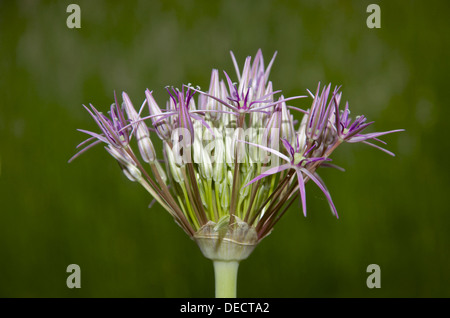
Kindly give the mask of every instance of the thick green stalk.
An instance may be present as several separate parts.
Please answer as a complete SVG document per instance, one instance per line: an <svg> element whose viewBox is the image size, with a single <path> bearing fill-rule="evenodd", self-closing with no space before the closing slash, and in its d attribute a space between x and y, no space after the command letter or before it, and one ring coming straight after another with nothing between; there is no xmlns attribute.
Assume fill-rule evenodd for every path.
<svg viewBox="0 0 450 318"><path fill-rule="evenodd" d="M214 267L215 279L215 298L236 298L237 275L238 271L239 263L238 261L229 261L213 260Z"/></svg>

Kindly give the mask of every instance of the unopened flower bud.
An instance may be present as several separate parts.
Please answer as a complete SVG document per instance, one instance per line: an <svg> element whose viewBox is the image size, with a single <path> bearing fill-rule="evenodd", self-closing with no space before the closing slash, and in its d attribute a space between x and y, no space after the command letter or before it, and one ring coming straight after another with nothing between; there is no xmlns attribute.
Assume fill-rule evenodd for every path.
<svg viewBox="0 0 450 318"><path fill-rule="evenodd" d="M123 93L124 107L135 131L135 133L137 140L138 146L141 156L146 163L153 162L156 158L155 150L149 136L150 136L149 131L145 123L141 121L141 119L139 115L136 111L128 95L124 91Z"/></svg>
<svg viewBox="0 0 450 318"><path fill-rule="evenodd" d="M233 175L232 171L228 170L228 174L227 179L228 185L230 189L230 193L233 186Z"/></svg>
<svg viewBox="0 0 450 318"><path fill-rule="evenodd" d="M243 182L241 186L240 192L241 198L245 198L248 194L250 190L251 187L249 186L244 186L246 185L253 179L253 175L252 170L254 169L249 169Z"/></svg>
<svg viewBox="0 0 450 318"><path fill-rule="evenodd" d="M140 153L143 160L148 163L153 162L156 160L156 155L154 147L150 139L148 134L148 130L142 129L137 129L136 134L137 142Z"/></svg>
<svg viewBox="0 0 450 318"><path fill-rule="evenodd" d="M228 129L226 129L225 140L225 154L226 162L229 167L233 169L234 165L234 154L232 153L233 149L232 145L233 135L234 130L230 128Z"/></svg>
<svg viewBox="0 0 450 318"><path fill-rule="evenodd" d="M253 163L260 162L259 158L260 148L258 147L252 146L248 146L250 147L247 147L249 151L248 155L249 163ZM262 136L261 137L260 130L262 129L256 129L250 128L249 131L248 135L249 139L249 142L256 144L260 144Z"/></svg>
<svg viewBox="0 0 450 318"><path fill-rule="evenodd" d="M114 147L110 145L107 147L105 147L105 148L111 156L113 156L120 164L125 165L133 165L135 164L131 157L124 151L122 150L124 149Z"/></svg>
<svg viewBox="0 0 450 318"><path fill-rule="evenodd" d="M118 161L119 165L122 169L123 172L128 179L133 182L140 181L142 177L140 170L135 166L135 163L129 155L122 149L114 147L110 145L104 148L110 153L111 157L112 156Z"/></svg>
<svg viewBox="0 0 450 318"><path fill-rule="evenodd" d="M136 166L129 164L127 165L123 165L122 168L123 172L128 179L133 182L139 182L142 178L141 172L140 171Z"/></svg>
<svg viewBox="0 0 450 318"><path fill-rule="evenodd" d="M184 181L181 170L175 161L174 154L168 143L165 142L164 145L171 174L175 182L180 183L184 182Z"/></svg>
<svg viewBox="0 0 450 318"><path fill-rule="evenodd" d="M202 151L202 161L199 165L201 174L202 174L202 177L208 180L211 180L213 172L211 160L210 156L207 151L203 148Z"/></svg>
<svg viewBox="0 0 450 318"><path fill-rule="evenodd" d="M214 165L213 178L215 182L220 182L224 179L226 171L225 154L225 150L224 143L222 139L216 139L215 143L214 152Z"/></svg>
<svg viewBox="0 0 450 318"><path fill-rule="evenodd" d="M167 183L167 177L166 173L159 162L158 161L154 161L155 166L161 178L164 183Z"/></svg>
<svg viewBox="0 0 450 318"><path fill-rule="evenodd" d="M233 134L229 141L229 148L227 144L227 150L229 149L228 153L227 154L227 162L229 166L233 169L235 160L239 163L245 162L246 158L246 148L245 143L241 142L238 142L238 140L243 140L241 139L245 138L243 129L242 128L238 128L234 130Z"/></svg>
<svg viewBox="0 0 450 318"><path fill-rule="evenodd" d="M308 116L306 115L304 115L301 122L298 131L297 129L297 133L301 138L301 140L306 140L306 126L308 118Z"/></svg>
<svg viewBox="0 0 450 318"><path fill-rule="evenodd" d="M221 116L221 112L216 112L216 110L221 110L222 108L221 104L216 100L212 98L207 98L206 101L205 109L209 111L205 113L205 115L206 119L214 121L219 120ZM213 69L211 76L211 78L209 90L209 95L216 96L220 98L220 91L219 74L217 69Z"/></svg>
<svg viewBox="0 0 450 318"><path fill-rule="evenodd" d="M269 190L269 186L268 186L263 183L266 183L269 181L262 179L263 182L262 181L259 187L258 186L258 191L256 195L256 199L255 202L257 205L262 204L265 198L267 198L267 195Z"/></svg>
<svg viewBox="0 0 450 318"><path fill-rule="evenodd" d="M230 192L228 183L226 178L225 178L222 183L219 184L219 189L220 201L222 209L226 211L228 210L230 202Z"/></svg>
<svg viewBox="0 0 450 318"><path fill-rule="evenodd" d="M150 115L162 115L160 116L156 116L152 118L152 122L155 128L158 135L161 139L166 141L170 140L171 134L171 126L168 121L164 116L161 110L153 97L152 93L147 89L145 93L146 95L147 103L149 107L149 111Z"/></svg>
<svg viewBox="0 0 450 318"><path fill-rule="evenodd" d="M281 138L285 139L292 143L295 135L295 132L293 122L293 118L289 111L285 102L281 102L281 128L280 126L281 133ZM284 99L283 95L279 98Z"/></svg>
<svg viewBox="0 0 450 318"><path fill-rule="evenodd" d="M208 202L206 195L204 186L202 181L201 180L199 175L197 173L197 181L198 187L200 194L201 200L205 209L208 209L208 205L207 200Z"/></svg>
<svg viewBox="0 0 450 318"><path fill-rule="evenodd" d="M203 145L202 141L203 139L202 134L201 123L197 121L195 123L194 121L194 126L195 136L192 148L193 152L193 157L194 163L201 163L202 161L202 153Z"/></svg>
<svg viewBox="0 0 450 318"><path fill-rule="evenodd" d="M175 162L179 167L192 162L192 157L191 153L192 149L191 137L192 135L187 128L178 128L173 130L172 135L172 139L173 145L172 150Z"/></svg>

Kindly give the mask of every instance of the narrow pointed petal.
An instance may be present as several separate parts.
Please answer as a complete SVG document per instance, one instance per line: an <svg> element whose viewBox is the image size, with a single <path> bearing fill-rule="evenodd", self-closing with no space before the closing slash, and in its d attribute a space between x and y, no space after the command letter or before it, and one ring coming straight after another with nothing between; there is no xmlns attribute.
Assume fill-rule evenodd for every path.
<svg viewBox="0 0 450 318"><path fill-rule="evenodd" d="M291 161L290 158L289 158L283 154L273 149L257 144L241 140L236 140L239 142L243 142L248 144L251 145L255 146L272 153L285 160L289 162Z"/></svg>
<svg viewBox="0 0 450 318"><path fill-rule="evenodd" d="M394 157L395 157L395 154L393 152L386 150L386 149L372 143L366 141L362 141L362 143L363 143L378 149Z"/></svg>
<svg viewBox="0 0 450 318"><path fill-rule="evenodd" d="M241 80L241 77L238 65L235 57L232 51L230 51L231 56L235 69L238 79Z"/></svg>
<svg viewBox="0 0 450 318"><path fill-rule="evenodd" d="M321 163L320 166L321 167L329 168L333 168L339 170L343 172L345 172L345 169L337 165L329 163L323 162L325 163Z"/></svg>
<svg viewBox="0 0 450 318"><path fill-rule="evenodd" d="M70 163L79 156L86 151L96 145L102 142L101 140L97 140L95 141L83 148L74 155L68 160L68 163ZM87 140L91 139L93 138L90 138Z"/></svg>
<svg viewBox="0 0 450 318"><path fill-rule="evenodd" d="M276 173L286 170L292 167L290 164L285 164L280 166L279 166L269 169L260 175L253 179L244 186L244 188L253 183L263 178Z"/></svg>
<svg viewBox="0 0 450 318"><path fill-rule="evenodd" d="M291 97L276 101L276 102L271 103L267 105L256 107L252 107L251 109L252 111L264 109L280 104L280 103L295 99L304 98L308 96L293 96L295 97ZM253 104L256 103L258 102L253 102ZM260 102L263 103L265 102Z"/></svg>
<svg viewBox="0 0 450 318"><path fill-rule="evenodd" d="M397 129L399 130L394 130L382 132L372 133L361 135L357 135L351 138L348 142L360 142L369 139L377 138L377 137L391 133L404 131L404 129Z"/></svg>
<svg viewBox="0 0 450 318"><path fill-rule="evenodd" d="M306 195L304 179L301 170L298 168L296 168L296 171L299 185L299 189L301 198L303 213L306 218L307 213L306 206Z"/></svg>
<svg viewBox="0 0 450 318"><path fill-rule="evenodd" d="M333 213L336 217L338 216L337 211L333 202L331 198L331 196L328 190L325 186L315 175L304 168L300 168L300 170L306 174L311 180L316 183L316 184L322 191L325 195L331 208Z"/></svg>
<svg viewBox="0 0 450 318"><path fill-rule="evenodd" d="M292 159L294 156L295 151L294 149L286 139L282 138L281 140L286 150L290 153Z"/></svg>
<svg viewBox="0 0 450 318"><path fill-rule="evenodd" d="M264 76L265 81L267 82L272 66L277 55L277 51L276 50L271 60L268 65L266 70Z"/></svg>
<svg viewBox="0 0 450 318"><path fill-rule="evenodd" d="M209 94L205 92L198 90L194 88L190 88L193 90L199 93L207 96L217 101L226 107L231 108L233 110L238 111L238 108L233 105L230 104L215 96Z"/></svg>
<svg viewBox="0 0 450 318"><path fill-rule="evenodd" d="M81 129L76 129L79 131L89 135L105 143L109 143L109 141L105 136L101 135L98 134L93 132Z"/></svg>

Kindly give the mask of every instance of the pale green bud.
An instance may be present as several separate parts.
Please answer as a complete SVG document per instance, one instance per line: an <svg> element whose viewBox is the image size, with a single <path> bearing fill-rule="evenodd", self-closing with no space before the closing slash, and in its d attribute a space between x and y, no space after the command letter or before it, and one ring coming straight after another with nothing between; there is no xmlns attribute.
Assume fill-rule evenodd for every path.
<svg viewBox="0 0 450 318"><path fill-rule="evenodd" d="M282 122L281 123L281 138L283 138L289 141L289 143L292 143L294 139L295 133L293 122L293 118L289 111L285 102L282 103L281 118ZM284 99L283 95L279 98Z"/></svg>
<svg viewBox="0 0 450 318"><path fill-rule="evenodd" d="M268 195L269 187L263 183L264 184L260 184L257 194L256 193L255 206L259 207L260 203L261 205L267 197Z"/></svg>
<svg viewBox="0 0 450 318"><path fill-rule="evenodd" d="M214 143L215 147L214 148L214 165L213 178L215 182L221 182L225 176L227 169L226 171L225 154L225 149L224 144L222 139L216 139Z"/></svg>
<svg viewBox="0 0 450 318"><path fill-rule="evenodd" d="M140 171L136 166L129 164L127 165L122 165L121 164L124 175L131 181L134 182L139 182L142 178L141 172Z"/></svg>
<svg viewBox="0 0 450 318"><path fill-rule="evenodd" d="M249 152L248 155L248 161L249 163L253 163L260 162L259 158L260 148L255 146L247 146ZM261 141L261 134L259 133L259 129L255 129L251 128L249 134L249 142L257 144L261 144L260 139Z"/></svg>
<svg viewBox="0 0 450 318"><path fill-rule="evenodd" d="M105 148L111 156L113 156L120 164L125 165L135 165L135 164L132 158L122 149L114 147L110 145L107 147L105 147Z"/></svg>
<svg viewBox="0 0 450 318"><path fill-rule="evenodd" d="M233 183L233 172L229 170L228 171L227 180L229 188L230 188L230 192L232 191Z"/></svg>
<svg viewBox="0 0 450 318"><path fill-rule="evenodd" d="M202 145L201 139L197 137L197 134L194 140L192 150L193 148L193 157L194 163L201 163L202 161L203 146Z"/></svg>
<svg viewBox="0 0 450 318"><path fill-rule="evenodd" d="M221 206L224 211L227 211L229 207L230 201L230 193L229 186L227 180L228 179L224 179L222 183L219 184L219 190L220 200Z"/></svg>
<svg viewBox="0 0 450 318"><path fill-rule="evenodd" d="M168 143L164 142L164 145L168 161L171 174L175 182L180 183L184 182L183 176L182 175L181 170L177 164L176 163L173 152Z"/></svg>
<svg viewBox="0 0 450 318"><path fill-rule="evenodd" d="M241 186L240 193L241 197L244 198L248 195L249 192L251 187L250 186L244 187L254 178L252 168L248 169L247 173L243 181Z"/></svg>
<svg viewBox="0 0 450 318"><path fill-rule="evenodd" d="M251 113L251 127L256 128L261 128L263 124L263 116L262 118L263 113L258 112L255 112Z"/></svg>
<svg viewBox="0 0 450 318"><path fill-rule="evenodd" d="M245 162L247 154L246 153L246 144L242 142L238 142L238 140L245 140L244 130L241 128L236 129L230 129L234 132L232 134L228 134L226 140L226 158L228 166L232 169L234 169L234 165L235 159L239 163ZM237 154L237 159L236 157Z"/></svg>
<svg viewBox="0 0 450 318"><path fill-rule="evenodd" d="M233 151L234 147L232 145L233 139L234 133L233 135L234 129L228 128L230 129L226 129L225 140L225 156L227 165L232 169L234 168L234 156Z"/></svg>
<svg viewBox="0 0 450 318"><path fill-rule="evenodd" d="M150 138L149 137L148 128L147 130L146 126L144 130L143 125L139 125L139 127L136 133L137 142L140 153L143 160L148 163L150 162L154 162L156 159L156 155L155 150Z"/></svg>
<svg viewBox="0 0 450 318"><path fill-rule="evenodd" d="M166 173L159 162L158 161L154 161L155 166L161 178L164 183L167 183L167 177Z"/></svg>
<svg viewBox="0 0 450 318"><path fill-rule="evenodd" d="M213 170L210 156L204 148L202 150L202 161L199 165L201 174L202 174L202 177L208 180L211 180L212 178Z"/></svg>
<svg viewBox="0 0 450 318"><path fill-rule="evenodd" d="M174 162L180 167L188 163L192 162L192 149L193 145L191 143L191 134L189 130L185 128L177 128L172 131L172 138L173 145L172 150Z"/></svg>
<svg viewBox="0 0 450 318"><path fill-rule="evenodd" d="M128 179L133 182L139 181L143 178L140 171L135 165L135 163L131 157L122 149L116 148L110 145L104 148L110 153L111 157L112 156L118 161L119 165L122 169L123 172Z"/></svg>
<svg viewBox="0 0 450 318"><path fill-rule="evenodd" d="M205 190L203 183L198 174L196 174L197 179L197 183L201 198L201 200L205 209L208 209L208 207Z"/></svg>

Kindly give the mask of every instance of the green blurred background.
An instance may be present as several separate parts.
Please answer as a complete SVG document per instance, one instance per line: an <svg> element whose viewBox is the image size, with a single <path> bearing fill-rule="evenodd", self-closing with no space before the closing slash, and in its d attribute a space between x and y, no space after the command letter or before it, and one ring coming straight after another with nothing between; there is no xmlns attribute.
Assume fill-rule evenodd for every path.
<svg viewBox="0 0 450 318"><path fill-rule="evenodd" d="M213 267L196 246L160 207L146 208L151 200L145 191L125 178L112 158L99 146L70 164L66 163L84 137L76 128L97 129L82 105L91 103L105 112L113 100L113 93L126 91L138 106L143 100L145 88L152 89L161 105L167 98L164 86L191 83L207 88L212 67L235 73L228 51L233 50L240 64L261 47L267 63L276 50L278 54L271 76L275 88L283 90L286 97L304 93L306 88L315 89L318 81L342 85L344 100L349 100L353 114L364 114L376 122L370 132L404 128L406 132L387 136L388 148L398 155L394 158L365 145L344 145L333 155L334 162L346 168L346 172L324 169L321 174L332 194L340 216L338 221L331 214L323 194L312 185L307 186L309 217L304 218L298 204L294 205L273 231L239 267L238 297L450 297L450 265L449 249L450 237L448 142L448 105L450 1L256 1L238 0L216 1L0 1L0 297L210 297L214 295ZM81 266L81 289L66 288L66 266L74 263ZM366 6L375 2L381 6L381 29L368 29ZM81 29L68 29L66 7L75 2L81 7ZM378 264L381 268L381 289L369 289L366 285L368 264ZM294 106L307 107L305 101L295 101Z"/></svg>

